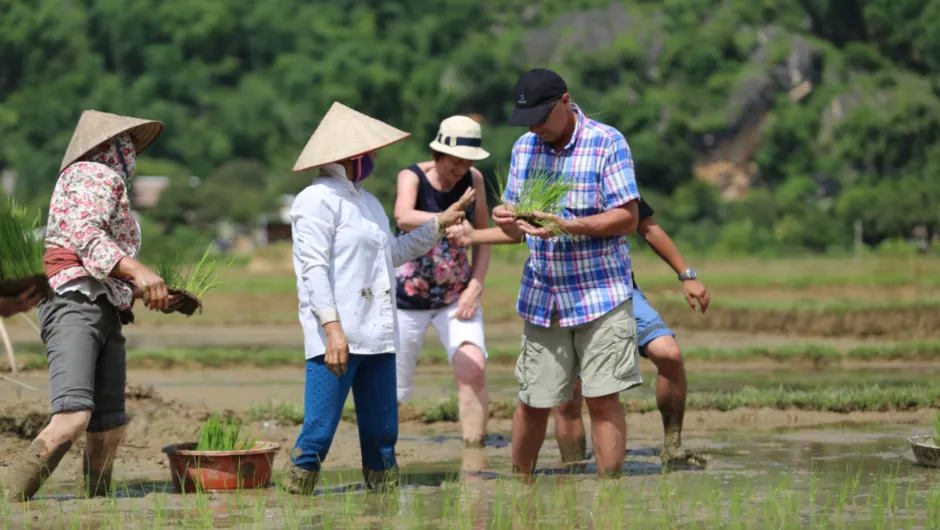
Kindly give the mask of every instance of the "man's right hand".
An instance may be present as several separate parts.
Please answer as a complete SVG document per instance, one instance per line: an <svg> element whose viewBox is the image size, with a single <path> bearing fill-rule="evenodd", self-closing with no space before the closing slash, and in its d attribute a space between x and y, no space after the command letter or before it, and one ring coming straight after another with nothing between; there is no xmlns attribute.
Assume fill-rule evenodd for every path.
<svg viewBox="0 0 940 530"><path fill-rule="evenodd" d="M517 225L515 216L510 206L501 204L495 207L492 212L492 218L496 225L505 233L513 239L520 240L524 238L525 234Z"/></svg>

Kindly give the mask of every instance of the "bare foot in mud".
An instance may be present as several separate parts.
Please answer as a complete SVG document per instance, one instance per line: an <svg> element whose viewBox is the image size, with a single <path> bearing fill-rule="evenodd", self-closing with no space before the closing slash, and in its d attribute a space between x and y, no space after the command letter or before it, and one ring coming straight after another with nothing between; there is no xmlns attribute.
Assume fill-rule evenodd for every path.
<svg viewBox="0 0 940 530"><path fill-rule="evenodd" d="M672 449L664 449L661 453L661 458L664 466L683 467L691 466L703 469L707 467L708 459L704 454L694 451L689 451L681 447Z"/></svg>

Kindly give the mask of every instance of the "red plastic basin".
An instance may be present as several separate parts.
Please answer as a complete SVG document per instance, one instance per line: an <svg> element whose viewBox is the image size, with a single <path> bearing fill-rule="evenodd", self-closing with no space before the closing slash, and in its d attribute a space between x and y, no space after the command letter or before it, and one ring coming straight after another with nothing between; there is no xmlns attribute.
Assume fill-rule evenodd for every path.
<svg viewBox="0 0 940 530"><path fill-rule="evenodd" d="M251 450L225 451L196 451L197 442L166 445L162 450L168 457L173 482L178 492L211 491L259 488L267 487L270 482L274 459L280 448L279 444L268 442L257 442Z"/></svg>

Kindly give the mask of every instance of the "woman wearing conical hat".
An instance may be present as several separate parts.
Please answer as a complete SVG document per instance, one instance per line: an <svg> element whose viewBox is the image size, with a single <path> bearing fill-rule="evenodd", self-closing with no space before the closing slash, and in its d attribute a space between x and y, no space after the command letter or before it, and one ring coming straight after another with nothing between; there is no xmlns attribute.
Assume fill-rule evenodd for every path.
<svg viewBox="0 0 940 530"><path fill-rule="evenodd" d="M48 281L56 296L40 303L38 313L42 338L47 348L52 410L51 422L7 470L4 484L8 499L15 501L31 499L80 435L86 433L83 468L86 489L91 497L106 494L110 487L112 463L128 420L125 412L126 350L121 326L133 320L131 309L135 298L143 298L149 310L173 311L177 303L169 295L162 279L137 261L141 242L140 229L129 208L129 183L136 167L136 156L154 141L164 128L160 122L122 116L90 110L82 114L62 162L49 208L44 261Z"/></svg>
<svg viewBox="0 0 940 530"><path fill-rule="evenodd" d="M370 487L386 481L397 467L395 453L398 431L395 354L398 348L394 268L428 252L440 240L446 228L463 221L466 208L474 201L473 189L468 189L459 201L406 234L393 238L385 210L376 198L361 187L364 179L371 175L376 150L407 138L409 134L335 102L316 129L294 166L294 171L320 168L312 183L296 197L291 210L294 267L298 278L299 316L305 337L306 373L303 426L287 463L288 488L295 493L311 493L332 442L348 393L352 390L356 408L364 477Z"/></svg>

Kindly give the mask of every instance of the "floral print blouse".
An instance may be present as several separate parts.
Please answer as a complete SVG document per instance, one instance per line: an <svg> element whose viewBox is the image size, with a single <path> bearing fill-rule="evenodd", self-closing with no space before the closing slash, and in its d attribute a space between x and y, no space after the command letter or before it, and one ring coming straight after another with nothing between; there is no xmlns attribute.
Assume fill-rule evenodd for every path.
<svg viewBox="0 0 940 530"><path fill-rule="evenodd" d="M134 301L131 287L109 274L124 256L136 256L139 250L141 236L139 227L130 210L129 183L136 168L136 152L130 136L125 133L97 147L79 161L68 166L59 176L51 199L46 234L46 247L58 247L71 250L77 254L82 263L80 267L67 268L49 278L50 286L57 289L78 278L90 277L106 286L108 300L119 310L128 310Z"/></svg>

